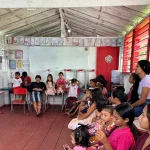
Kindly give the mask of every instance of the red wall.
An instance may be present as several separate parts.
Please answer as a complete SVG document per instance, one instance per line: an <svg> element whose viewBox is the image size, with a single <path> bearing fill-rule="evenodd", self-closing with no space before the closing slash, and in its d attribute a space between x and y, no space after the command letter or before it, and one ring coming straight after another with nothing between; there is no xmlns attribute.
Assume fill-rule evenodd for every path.
<svg viewBox="0 0 150 150"><path fill-rule="evenodd" d="M119 56L119 47L98 47L97 50L97 56L96 71L96 75L100 75L99 74L103 75L108 82L107 83L107 89L110 89L111 75L111 71L114 70L118 70ZM107 63L105 60L105 56L106 57L109 55L113 56L111 57L113 58L111 63Z"/></svg>

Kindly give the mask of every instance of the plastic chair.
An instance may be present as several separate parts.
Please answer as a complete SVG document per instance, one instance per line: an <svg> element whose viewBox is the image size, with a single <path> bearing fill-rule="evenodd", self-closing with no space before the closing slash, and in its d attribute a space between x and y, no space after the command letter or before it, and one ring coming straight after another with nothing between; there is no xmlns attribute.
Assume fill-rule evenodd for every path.
<svg viewBox="0 0 150 150"><path fill-rule="evenodd" d="M26 88L14 88L13 90L14 98L11 102L11 114L13 110L13 104L24 104L24 115L25 113L25 108L26 110L25 105L27 101L27 93L28 93ZM16 95L25 95L25 100L16 99ZM29 103L28 105L28 110L29 108Z"/></svg>

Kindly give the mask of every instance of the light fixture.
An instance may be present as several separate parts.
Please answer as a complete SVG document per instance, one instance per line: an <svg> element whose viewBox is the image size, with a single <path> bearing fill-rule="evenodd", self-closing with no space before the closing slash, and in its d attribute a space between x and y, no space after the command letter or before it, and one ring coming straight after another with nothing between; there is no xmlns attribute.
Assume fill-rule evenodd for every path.
<svg viewBox="0 0 150 150"><path fill-rule="evenodd" d="M68 29L68 33L71 33L71 29L69 27Z"/></svg>

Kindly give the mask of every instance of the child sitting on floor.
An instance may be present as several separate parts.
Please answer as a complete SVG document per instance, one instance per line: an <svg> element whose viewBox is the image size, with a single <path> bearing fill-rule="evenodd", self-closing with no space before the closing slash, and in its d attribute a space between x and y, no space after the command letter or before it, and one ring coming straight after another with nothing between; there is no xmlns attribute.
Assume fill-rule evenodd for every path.
<svg viewBox="0 0 150 150"><path fill-rule="evenodd" d="M76 101L72 107L66 114L71 117L73 116L78 112L80 103L83 102L84 103L83 110L88 107L89 107L91 100L90 102L91 96L90 90L86 90L86 94L85 97L84 97L80 100Z"/></svg>
<svg viewBox="0 0 150 150"><path fill-rule="evenodd" d="M49 102L48 101L48 96L51 95L53 96L53 104L55 101L55 92L56 94L55 85L53 79L53 77L50 73L47 77L46 86L46 92L45 90L46 96L46 102ZM48 103L46 103L46 104L47 104Z"/></svg>
<svg viewBox="0 0 150 150"><path fill-rule="evenodd" d="M92 137L90 139L90 143L95 146L93 146L94 150L96 148L100 148L98 147L102 144L97 142L99 141L96 140L96 136L95 135L98 130L100 130L104 131L105 135L106 133L107 138L115 128L114 120L113 111L113 106L109 105L107 105L103 107L101 113L101 119L97 120L99 121L94 122L89 125L90 127L89 132L91 136L92 134ZM96 144L97 143L99 144Z"/></svg>
<svg viewBox="0 0 150 150"><path fill-rule="evenodd" d="M68 98L66 100L66 109L68 109L72 108L73 104L77 101L77 93L78 95L77 91L79 87L80 82L78 80L74 79L73 80L72 78L71 83L70 85L70 80L67 81L69 89Z"/></svg>
<svg viewBox="0 0 150 150"><path fill-rule="evenodd" d="M94 79L90 79L90 88L96 88L96 80Z"/></svg>
<svg viewBox="0 0 150 150"><path fill-rule="evenodd" d="M112 97L110 97L108 98L110 103L114 105L115 106L116 106L122 103L123 102L127 102L127 96L122 90L118 89L117 89L113 92Z"/></svg>
<svg viewBox="0 0 150 150"><path fill-rule="evenodd" d="M63 72L59 72L58 76L59 74L59 80L58 78L56 84L57 86L57 94L64 93L66 82L64 78L64 76Z"/></svg>
<svg viewBox="0 0 150 150"><path fill-rule="evenodd" d="M72 131L71 136L71 140L72 144L76 147L72 148L74 149L70 148L70 146L66 144L64 145L63 146L65 150L87 150L87 149L89 146L89 138L90 136L88 131L88 127L84 125L78 125L80 126L76 129Z"/></svg>

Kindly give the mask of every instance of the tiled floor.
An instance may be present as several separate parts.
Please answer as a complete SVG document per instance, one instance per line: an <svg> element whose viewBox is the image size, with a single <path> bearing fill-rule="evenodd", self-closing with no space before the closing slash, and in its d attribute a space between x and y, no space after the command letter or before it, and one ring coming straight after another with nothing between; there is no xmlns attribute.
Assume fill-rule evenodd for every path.
<svg viewBox="0 0 150 150"><path fill-rule="evenodd" d="M24 115L23 112L23 107L21 106L16 106L14 107L14 111L11 115L10 110L10 108L7 106L0 108L0 112L4 112L7 114L0 114L0 150L63 150L62 144L71 144L70 141L70 132L67 126L70 120L67 117L64 113L61 113L61 107L57 106L51 106L49 110L44 113L42 117L36 117L34 112L25 112L28 114Z"/></svg>

